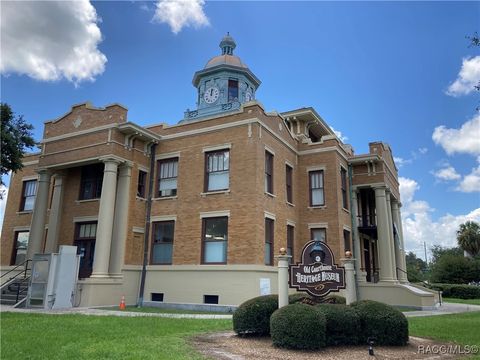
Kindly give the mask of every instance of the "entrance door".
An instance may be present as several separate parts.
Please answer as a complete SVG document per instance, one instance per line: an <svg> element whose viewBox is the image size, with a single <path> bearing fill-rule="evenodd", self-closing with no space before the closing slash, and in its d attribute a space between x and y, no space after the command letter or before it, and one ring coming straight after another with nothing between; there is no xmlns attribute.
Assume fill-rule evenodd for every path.
<svg viewBox="0 0 480 360"><path fill-rule="evenodd" d="M77 254L80 255L79 278L88 278L92 273L95 245L97 222L90 222L88 223L77 223L76 230L74 245L77 246Z"/></svg>

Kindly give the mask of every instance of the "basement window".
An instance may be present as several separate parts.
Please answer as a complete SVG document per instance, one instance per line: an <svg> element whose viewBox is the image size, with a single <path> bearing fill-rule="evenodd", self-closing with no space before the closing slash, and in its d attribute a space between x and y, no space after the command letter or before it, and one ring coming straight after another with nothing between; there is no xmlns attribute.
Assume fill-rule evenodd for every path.
<svg viewBox="0 0 480 360"><path fill-rule="evenodd" d="M162 302L164 301L164 293L151 293L151 301Z"/></svg>
<svg viewBox="0 0 480 360"><path fill-rule="evenodd" d="M207 304L218 304L219 302L219 296L217 295L204 295L204 303Z"/></svg>

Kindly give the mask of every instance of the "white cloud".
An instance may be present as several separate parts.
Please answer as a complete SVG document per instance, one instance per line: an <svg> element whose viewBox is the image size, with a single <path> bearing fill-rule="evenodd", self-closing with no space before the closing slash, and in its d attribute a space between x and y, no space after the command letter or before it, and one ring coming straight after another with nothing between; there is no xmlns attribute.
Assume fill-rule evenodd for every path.
<svg viewBox="0 0 480 360"><path fill-rule="evenodd" d="M462 66L457 78L447 89L446 94L452 96L456 97L462 95L466 95L474 91L474 86L479 84L480 78L480 56L474 56L476 57L464 58L462 62Z"/></svg>
<svg viewBox="0 0 480 360"><path fill-rule="evenodd" d="M4 217L7 200L8 194L8 190L9 190L6 186L2 185L0 185L0 192L3 194L1 199L0 200L0 234L2 230Z"/></svg>
<svg viewBox="0 0 480 360"><path fill-rule="evenodd" d="M421 152L419 153L423 155L427 153L428 152L428 148L424 147L419 148L418 151Z"/></svg>
<svg viewBox="0 0 480 360"><path fill-rule="evenodd" d="M7 74L12 73L24 74L37 80L46 81L52 81L64 78L76 84L86 80L94 81L95 77L103 73L107 59L105 55L99 51L98 46L102 39L102 35L97 24L100 20L95 9L88 0L79 0L75 1L8 1L2 2L1 20L1 30L2 53L0 64L0 72Z"/></svg>
<svg viewBox="0 0 480 360"><path fill-rule="evenodd" d="M480 192L480 165L479 167L472 169L472 172L464 177L456 189L458 191L470 193L471 192Z"/></svg>
<svg viewBox="0 0 480 360"><path fill-rule="evenodd" d="M340 131L335 130L334 128L330 126L331 129L340 140L344 143L348 140L348 137L347 136L343 136L342 132Z"/></svg>
<svg viewBox="0 0 480 360"><path fill-rule="evenodd" d="M438 145L439 145L450 155L457 153L467 153L476 156L480 155L480 114L476 114L474 117L463 124L460 129L453 129L447 128L443 125L435 128L432 137L433 141Z"/></svg>
<svg viewBox="0 0 480 360"><path fill-rule="evenodd" d="M403 231L406 251L413 251L418 255L423 254L423 244L426 243L429 250L433 245L439 245L447 247L457 246L456 235L459 225L467 221L473 221L480 222L480 208L475 209L464 215L452 215L447 213L436 221L432 219L431 214L434 211L427 202L414 199L415 192L420 188L416 180L400 177L400 190L403 203L402 211Z"/></svg>
<svg viewBox="0 0 480 360"><path fill-rule="evenodd" d="M405 165L412 163L412 159L404 159L400 157L394 157L394 161L395 163L399 168L404 166Z"/></svg>
<svg viewBox="0 0 480 360"><path fill-rule="evenodd" d="M432 172L435 177L437 180L446 181L458 180L461 179L461 175L450 165L447 166L435 172Z"/></svg>
<svg viewBox="0 0 480 360"><path fill-rule="evenodd" d="M156 10L153 19L154 22L165 23L169 25L173 33L177 34L185 27L192 26L196 28L209 25L209 20L203 10L205 2L204 0L159 0L156 5Z"/></svg>

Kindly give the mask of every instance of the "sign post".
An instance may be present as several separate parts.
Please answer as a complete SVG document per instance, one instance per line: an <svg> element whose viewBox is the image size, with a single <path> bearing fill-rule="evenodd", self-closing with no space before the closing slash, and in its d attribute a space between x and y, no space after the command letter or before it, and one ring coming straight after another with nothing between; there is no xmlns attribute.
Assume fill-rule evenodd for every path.
<svg viewBox="0 0 480 360"><path fill-rule="evenodd" d="M280 308L289 304L288 291L289 287L288 286L288 272L290 255L286 255L286 249L281 247L280 251L280 255L276 256L278 260L278 303Z"/></svg>
<svg viewBox="0 0 480 360"><path fill-rule="evenodd" d="M341 259L345 269L345 274L346 290L345 292L346 304L349 305L357 300L356 291L355 274L355 270L354 265L355 259L353 259L350 251L346 251L345 258Z"/></svg>

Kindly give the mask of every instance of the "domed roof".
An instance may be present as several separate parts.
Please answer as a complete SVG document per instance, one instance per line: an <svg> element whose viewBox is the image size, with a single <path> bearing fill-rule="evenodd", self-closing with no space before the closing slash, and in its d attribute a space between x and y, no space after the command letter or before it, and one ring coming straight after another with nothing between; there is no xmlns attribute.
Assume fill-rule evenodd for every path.
<svg viewBox="0 0 480 360"><path fill-rule="evenodd" d="M240 58L237 56L224 54L226 55L219 55L214 57L209 60L205 66L205 69L220 65L227 65L239 67L244 68L248 68L248 66L242 62Z"/></svg>

